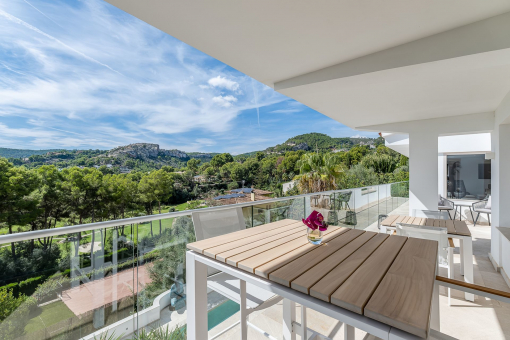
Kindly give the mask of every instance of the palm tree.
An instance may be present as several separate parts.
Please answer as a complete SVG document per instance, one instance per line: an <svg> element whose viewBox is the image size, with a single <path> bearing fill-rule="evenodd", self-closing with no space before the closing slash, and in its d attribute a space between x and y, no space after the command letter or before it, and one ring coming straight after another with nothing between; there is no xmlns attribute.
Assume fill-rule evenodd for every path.
<svg viewBox="0 0 510 340"><path fill-rule="evenodd" d="M308 154L305 154L297 163L301 174L293 178L297 181L297 185L301 193L309 193L327 191L337 189L337 186L344 174L344 166L333 154L326 154L322 155L315 153Z"/></svg>

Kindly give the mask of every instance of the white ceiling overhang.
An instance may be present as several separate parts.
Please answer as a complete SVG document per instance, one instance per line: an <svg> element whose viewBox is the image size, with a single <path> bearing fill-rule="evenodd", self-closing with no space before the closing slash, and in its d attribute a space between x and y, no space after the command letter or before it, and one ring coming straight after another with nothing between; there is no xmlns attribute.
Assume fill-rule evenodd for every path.
<svg viewBox="0 0 510 340"><path fill-rule="evenodd" d="M400 122L495 111L510 88L510 0L450 0L412 1L404 0L370 1L324 0L319 3L306 0L258 1L210 0L106 0L114 5L221 61L332 118L353 128Z"/></svg>

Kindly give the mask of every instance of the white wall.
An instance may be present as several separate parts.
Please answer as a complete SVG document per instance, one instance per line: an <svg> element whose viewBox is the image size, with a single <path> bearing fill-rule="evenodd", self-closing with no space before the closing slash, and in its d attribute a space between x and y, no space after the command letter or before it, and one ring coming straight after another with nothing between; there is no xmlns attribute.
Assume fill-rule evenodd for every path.
<svg viewBox="0 0 510 340"><path fill-rule="evenodd" d="M414 209L423 210L437 210L438 194L438 136L432 131L419 131L411 132L409 138L410 142L409 147L410 154L409 161L410 185L409 209L411 214Z"/></svg>
<svg viewBox="0 0 510 340"><path fill-rule="evenodd" d="M510 123L510 92L502 102L496 111L495 120L495 127L492 138L495 157L492 161L492 218L491 241L491 255L497 266L501 266L506 273L510 273L510 261L504 257L510 253L510 244L496 227L510 228Z"/></svg>

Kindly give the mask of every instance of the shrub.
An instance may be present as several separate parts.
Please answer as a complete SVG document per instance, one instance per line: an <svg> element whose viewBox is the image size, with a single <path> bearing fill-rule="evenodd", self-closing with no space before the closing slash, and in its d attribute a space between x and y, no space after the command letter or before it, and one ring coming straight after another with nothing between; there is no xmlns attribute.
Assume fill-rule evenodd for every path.
<svg viewBox="0 0 510 340"><path fill-rule="evenodd" d="M38 276L36 277L30 278L26 280L19 283L19 290L21 294L28 295L32 295L35 291L37 287L38 286L46 280L46 276Z"/></svg>
<svg viewBox="0 0 510 340"><path fill-rule="evenodd" d="M234 182L229 183L227 188L229 189L227 190L231 190L239 188L239 184L238 183L234 181Z"/></svg>

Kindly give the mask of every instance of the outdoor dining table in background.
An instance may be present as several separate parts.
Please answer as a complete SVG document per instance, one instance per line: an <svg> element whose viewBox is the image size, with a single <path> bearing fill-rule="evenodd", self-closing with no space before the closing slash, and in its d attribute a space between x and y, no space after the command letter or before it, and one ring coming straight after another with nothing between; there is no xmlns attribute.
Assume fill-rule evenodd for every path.
<svg viewBox="0 0 510 340"><path fill-rule="evenodd" d="M474 283L473 264L473 252L472 235L465 221L434 219L429 218L413 217L402 215L393 215L389 216L381 222L381 233L387 233L387 230L395 230L397 223L411 224L416 225L421 225L433 227L441 227L447 229L448 237L458 239L460 243L460 257L461 263L460 268L460 272L464 277L464 281L468 283ZM466 300L470 301L474 301L474 295L469 293L465 293Z"/></svg>
<svg viewBox="0 0 510 340"><path fill-rule="evenodd" d="M437 271L437 241L389 235L341 227L329 227L324 236L324 244L318 246L307 243L306 228L301 221L288 219L188 244L186 263L187 287L188 339L207 339L207 266L220 270L241 280L241 296L246 295L246 283L255 285L284 297L284 316L283 329L284 339L295 339L296 329L303 335L307 328L295 324L295 303L327 315L344 323L346 339L353 340L355 327L382 339L406 339L427 338L430 328L439 331L439 289L435 278ZM294 236L275 236L274 229L296 225ZM241 301L241 339L246 339L247 333L245 305ZM306 313L302 313L302 324L306 325Z"/></svg>

